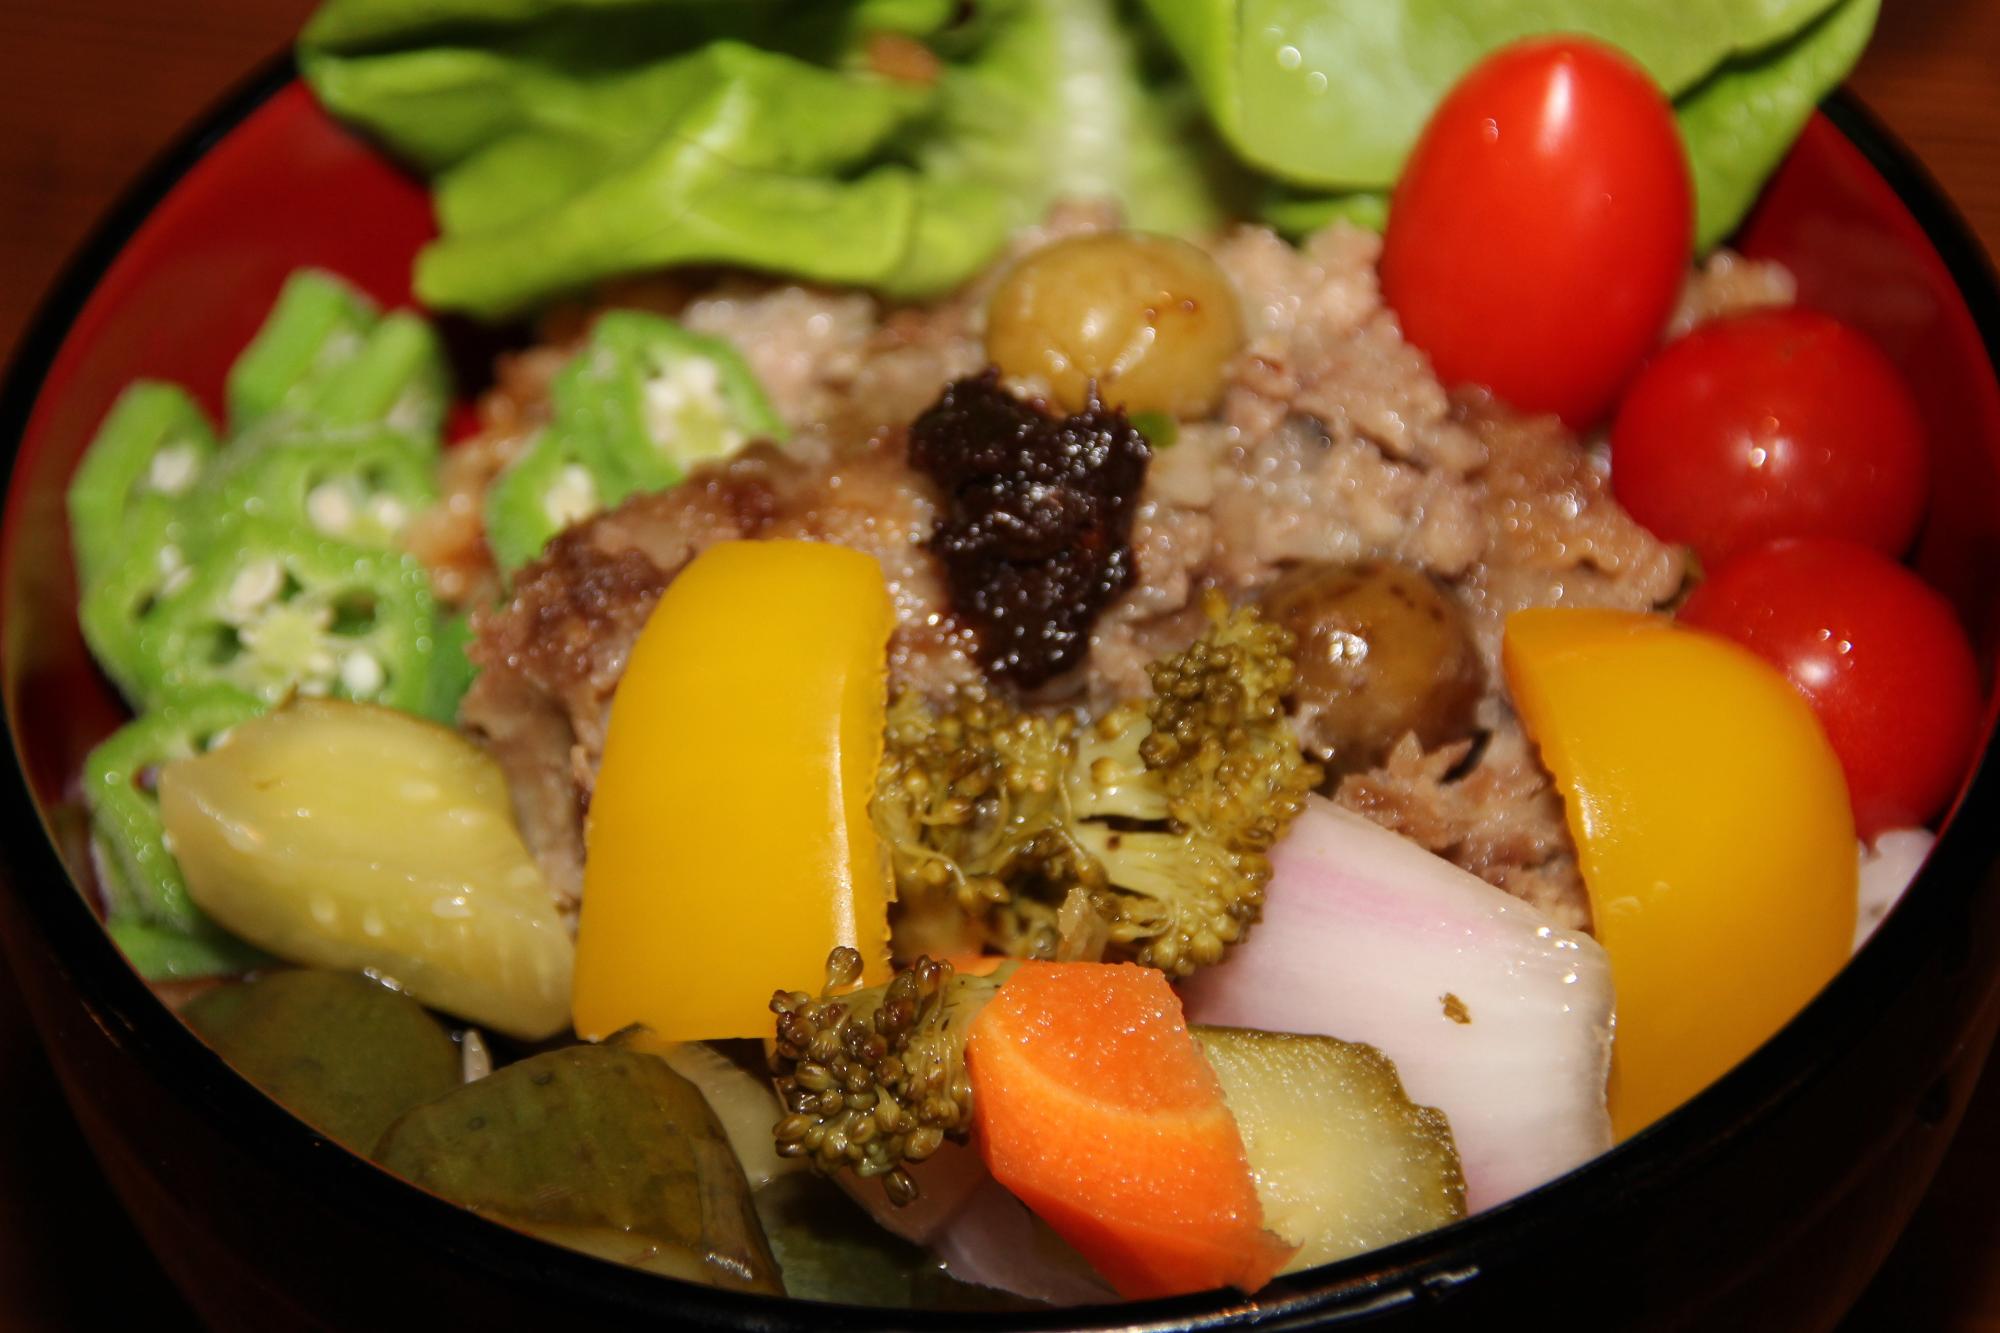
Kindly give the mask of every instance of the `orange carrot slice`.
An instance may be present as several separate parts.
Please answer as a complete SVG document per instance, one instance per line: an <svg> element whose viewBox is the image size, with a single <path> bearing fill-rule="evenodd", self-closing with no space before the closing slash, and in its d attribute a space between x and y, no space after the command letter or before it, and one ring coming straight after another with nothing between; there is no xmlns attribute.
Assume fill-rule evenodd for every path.
<svg viewBox="0 0 2000 1333"><path fill-rule="evenodd" d="M1132 965L1030 963L1023 963L973 1022L968 1047L976 1141L993 1175L1074 1247L1126 1298L1158 1297L1228 1285L1254 1292L1271 1278L1296 1248L1267 1232L1237 1126L1225 1104L1219 1082L1188 1031L1178 1000L1159 971Z"/></svg>

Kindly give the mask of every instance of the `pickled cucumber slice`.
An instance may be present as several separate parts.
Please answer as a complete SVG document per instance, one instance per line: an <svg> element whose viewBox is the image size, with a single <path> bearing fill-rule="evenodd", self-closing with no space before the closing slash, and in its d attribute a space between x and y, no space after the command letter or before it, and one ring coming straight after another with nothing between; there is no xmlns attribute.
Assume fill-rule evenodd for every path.
<svg viewBox="0 0 2000 1333"><path fill-rule="evenodd" d="M1284 1271L1294 1272L1371 1250L1440 1227L1465 1215L1464 1184L1448 1124L1442 1112L1410 1102L1390 1060L1375 1048L1334 1038L1197 1026L1193 1031L1217 1075L1239 1127L1270 1230L1302 1246Z"/></svg>
<svg viewBox="0 0 2000 1333"><path fill-rule="evenodd" d="M374 1154L379 1164L421 1187L548 1240L619 1262L731 1289L784 1294L745 1179L721 1127L695 1087L654 1055L607 1046L579 1046L551 1051L508 1066L400 1118L383 1136Z"/></svg>
<svg viewBox="0 0 2000 1333"><path fill-rule="evenodd" d="M212 990L195 999L181 1013L186 1022L242 1075L291 1112L360 1154L367 1155L391 1123L412 1108L445 1095L461 1084L459 1050L447 1032L415 1000L356 973L288 969Z"/></svg>
<svg viewBox="0 0 2000 1333"><path fill-rule="evenodd" d="M162 817L192 899L233 933L288 961L388 978L416 999L479 1025L532 1041L567 1027L573 956L571 940L515 827L504 777L483 751L450 730L389 709L328 700L302 700L236 728L224 746L166 766L158 782Z"/></svg>

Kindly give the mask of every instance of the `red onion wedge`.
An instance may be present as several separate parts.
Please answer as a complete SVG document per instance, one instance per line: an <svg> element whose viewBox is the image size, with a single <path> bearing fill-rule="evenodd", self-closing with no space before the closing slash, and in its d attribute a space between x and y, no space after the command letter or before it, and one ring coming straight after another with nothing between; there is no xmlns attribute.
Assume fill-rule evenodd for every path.
<svg viewBox="0 0 2000 1333"><path fill-rule="evenodd" d="M1859 883L1859 908L1854 946L1858 952L1894 907L1925 861L1935 841L1934 835L1924 828L1904 828L1879 833L1872 846L1863 845L1860 852Z"/></svg>
<svg viewBox="0 0 2000 1333"><path fill-rule="evenodd" d="M1220 963L1189 980L1182 991L1189 1022L1328 1035L1375 1046L1391 1058L1412 1101L1442 1109L1451 1124L1465 1180L1469 1212L1493 1206L1570 1170L1612 1146L1605 1098L1614 1018L1609 958L1591 937L1553 927L1540 911L1358 815L1316 797L1271 854L1273 872L1261 923Z"/></svg>
<svg viewBox="0 0 2000 1333"><path fill-rule="evenodd" d="M905 1167L918 1185L918 1198L901 1207L890 1201L880 1179L861 1179L851 1171L840 1171L833 1178L878 1224L903 1239L929 1249L982 1188L993 1182L977 1150L947 1141L928 1160Z"/></svg>
<svg viewBox="0 0 2000 1333"><path fill-rule="evenodd" d="M935 1253L950 1274L958 1280L1063 1307L1115 1303L1119 1299L1111 1287L1084 1260L1010 1192L990 1177L936 1238Z"/></svg>

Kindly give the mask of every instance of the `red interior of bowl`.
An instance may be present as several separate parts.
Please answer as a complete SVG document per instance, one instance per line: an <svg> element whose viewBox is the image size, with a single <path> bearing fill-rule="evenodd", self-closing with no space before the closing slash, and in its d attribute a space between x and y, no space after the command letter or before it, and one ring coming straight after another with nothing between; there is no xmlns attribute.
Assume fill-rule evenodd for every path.
<svg viewBox="0 0 2000 1333"><path fill-rule="evenodd" d="M422 187L324 116L302 87L293 83L205 154L118 255L60 349L37 402L15 466L0 545L0 615L9 636L6 701L32 787L46 807L58 803L90 747L119 722L122 706L93 669L77 631L62 498L65 479L115 395L134 377L161 377L184 385L218 411L224 376L292 268L316 264L343 274L386 303L407 302L410 258L434 227ZM1907 374L1923 405L1934 442L1936 497L1918 559L1925 573L1956 599L1990 663L2000 631L2000 596L1990 577L2000 566L2000 389L1977 328L1945 265L1916 221L1864 156L1825 118L1815 118L1743 234L1743 249L1787 263L1798 276L1803 300L1851 321L1874 336Z"/></svg>

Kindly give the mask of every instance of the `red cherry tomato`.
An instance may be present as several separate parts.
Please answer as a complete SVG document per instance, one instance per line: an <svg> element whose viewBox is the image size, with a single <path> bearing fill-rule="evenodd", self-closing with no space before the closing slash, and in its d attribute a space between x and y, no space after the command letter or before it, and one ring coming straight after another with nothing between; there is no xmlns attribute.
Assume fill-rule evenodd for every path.
<svg viewBox="0 0 2000 1333"><path fill-rule="evenodd" d="M1619 52L1586 39L1533 40L1503 48L1472 69L1438 106L1411 154L1393 193L1381 264L1383 290L1409 341L1426 351L1446 384L1482 384L1518 409L1554 413L1579 429L1599 420L1657 339L1679 295L1690 256L1694 209L1687 158L1668 101L1648 76Z"/></svg>
<svg viewBox="0 0 2000 1333"><path fill-rule="evenodd" d="M1887 829L1920 825L1938 814L1957 788L1974 751L1983 714L1981 684L1967 638L1946 601L1905 568L1858 543L1825 539L1776 541L1741 553L1717 568L1686 602L1681 620L1738 642L1780 667L1811 704L1844 768L1859 834L1866 840Z"/></svg>
<svg viewBox="0 0 2000 1333"><path fill-rule="evenodd" d="M1864 336L1828 316L1805 310L1756 312L1709 323L1662 349L1640 373L1618 410L1611 436L1614 493L1634 517L1662 538L1691 545L1707 564L1773 538L1816 536L1850 538L1894 557L1907 549L1923 517L1929 482L1924 432L1916 404L1893 365Z"/></svg>

